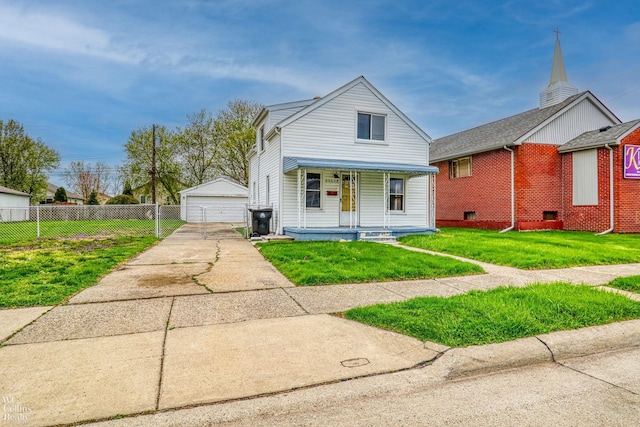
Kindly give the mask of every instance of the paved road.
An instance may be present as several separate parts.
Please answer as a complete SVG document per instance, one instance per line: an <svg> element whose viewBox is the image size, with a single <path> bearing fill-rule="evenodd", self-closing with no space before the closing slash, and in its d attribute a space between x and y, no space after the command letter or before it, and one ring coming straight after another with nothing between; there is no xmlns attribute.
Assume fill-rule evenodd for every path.
<svg viewBox="0 0 640 427"><path fill-rule="evenodd" d="M393 425L414 426L638 426L640 419L640 347L633 349L545 364L453 381L435 381L426 368L326 385L284 394L163 413L96 424L94 427L147 426L269 426L280 425L311 426L389 426Z"/></svg>

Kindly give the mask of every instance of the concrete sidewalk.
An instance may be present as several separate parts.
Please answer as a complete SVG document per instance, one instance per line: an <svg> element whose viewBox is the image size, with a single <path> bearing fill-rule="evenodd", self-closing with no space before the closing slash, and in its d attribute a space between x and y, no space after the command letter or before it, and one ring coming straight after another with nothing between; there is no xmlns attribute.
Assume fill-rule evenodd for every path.
<svg viewBox="0 0 640 427"><path fill-rule="evenodd" d="M555 357L587 354L640 345L640 321L634 321L520 340L499 345L451 349L329 315L357 306L403 300L419 296L447 296L505 285L521 286L537 281L563 281L600 285L619 275L640 274L640 264L541 271L532 272L482 264L488 274L444 279L312 287L295 287L266 261L255 248L226 225L210 227L204 240L198 226L188 225L74 297L66 305L0 311L0 366L5 367L0 379L0 392L15 408L22 408L27 425L55 425L156 411L255 396L423 366L434 378L449 379L529 364L553 361ZM1 426L11 424L0 419Z"/></svg>

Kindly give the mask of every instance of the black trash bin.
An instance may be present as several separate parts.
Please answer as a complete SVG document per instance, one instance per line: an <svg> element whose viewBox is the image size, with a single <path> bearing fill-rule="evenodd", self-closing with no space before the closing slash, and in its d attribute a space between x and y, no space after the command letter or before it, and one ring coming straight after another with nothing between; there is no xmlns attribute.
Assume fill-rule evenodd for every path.
<svg viewBox="0 0 640 427"><path fill-rule="evenodd" d="M261 209L251 209L252 215L252 235L265 235L269 234L270 230L270 220L272 216L272 208L265 208Z"/></svg>

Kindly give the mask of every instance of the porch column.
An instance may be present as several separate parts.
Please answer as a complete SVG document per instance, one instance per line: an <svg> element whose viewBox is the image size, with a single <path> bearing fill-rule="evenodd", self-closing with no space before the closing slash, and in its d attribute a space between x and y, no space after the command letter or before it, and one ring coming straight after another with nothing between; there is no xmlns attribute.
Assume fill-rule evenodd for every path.
<svg viewBox="0 0 640 427"><path fill-rule="evenodd" d="M307 169L303 169L304 182L302 188L303 186L301 197L302 195L302 201L303 223L303 228L307 229L307 219L306 215L307 211L306 206L306 191L307 173Z"/></svg>
<svg viewBox="0 0 640 427"><path fill-rule="evenodd" d="M390 172L383 172L383 228L389 228L390 224L389 207L390 199L390 190L389 186Z"/></svg>
<svg viewBox="0 0 640 427"><path fill-rule="evenodd" d="M301 174L302 172L299 168L297 171L297 227L301 229Z"/></svg>
<svg viewBox="0 0 640 427"><path fill-rule="evenodd" d="M431 228L435 228L436 214L436 174L429 174L427 180L428 190L428 201L429 205L428 208L428 212L427 225Z"/></svg>

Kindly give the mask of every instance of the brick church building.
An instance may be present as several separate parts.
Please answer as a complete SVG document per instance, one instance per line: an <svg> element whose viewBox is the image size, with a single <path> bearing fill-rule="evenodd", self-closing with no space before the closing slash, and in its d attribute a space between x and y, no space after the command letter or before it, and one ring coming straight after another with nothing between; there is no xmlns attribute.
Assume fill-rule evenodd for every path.
<svg viewBox="0 0 640 427"><path fill-rule="evenodd" d="M430 149L431 164L439 168L436 185L436 225L509 230L556 229L629 233L640 232L640 120L623 123L590 91L581 92L567 80L559 39L556 41L550 84L540 94L540 107L522 113L435 140Z"/></svg>

